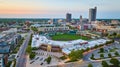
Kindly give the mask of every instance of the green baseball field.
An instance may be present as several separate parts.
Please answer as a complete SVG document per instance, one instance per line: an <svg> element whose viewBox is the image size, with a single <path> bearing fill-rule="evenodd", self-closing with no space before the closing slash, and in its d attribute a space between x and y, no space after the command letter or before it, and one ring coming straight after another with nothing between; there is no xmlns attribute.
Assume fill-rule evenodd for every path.
<svg viewBox="0 0 120 67"><path fill-rule="evenodd" d="M52 40L63 41L65 41L75 40L80 39L87 40L91 39L87 37L74 34L55 34L57 35L53 35L52 38L51 36Z"/></svg>

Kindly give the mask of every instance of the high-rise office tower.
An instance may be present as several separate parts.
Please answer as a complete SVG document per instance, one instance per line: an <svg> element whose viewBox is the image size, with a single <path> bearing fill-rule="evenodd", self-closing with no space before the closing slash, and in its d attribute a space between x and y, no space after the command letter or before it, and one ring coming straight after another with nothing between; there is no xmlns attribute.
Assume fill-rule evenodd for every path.
<svg viewBox="0 0 120 67"><path fill-rule="evenodd" d="M96 20L97 8L98 7L93 8L90 8L89 11L89 22L93 21L97 21Z"/></svg>
<svg viewBox="0 0 120 67"><path fill-rule="evenodd" d="M80 17L80 26L81 28L79 29L83 30L83 23L82 19L83 21L81 14Z"/></svg>
<svg viewBox="0 0 120 67"><path fill-rule="evenodd" d="M82 16L80 14L80 23L82 23Z"/></svg>
<svg viewBox="0 0 120 67"><path fill-rule="evenodd" d="M66 16L66 22L71 22L72 18L71 19L72 15L69 13L67 13Z"/></svg>

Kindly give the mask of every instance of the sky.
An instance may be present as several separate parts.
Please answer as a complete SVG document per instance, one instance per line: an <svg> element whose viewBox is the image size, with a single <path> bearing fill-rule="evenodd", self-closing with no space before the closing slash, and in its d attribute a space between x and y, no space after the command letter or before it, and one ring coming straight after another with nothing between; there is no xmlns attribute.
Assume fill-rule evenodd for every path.
<svg viewBox="0 0 120 67"><path fill-rule="evenodd" d="M81 16L82 14L83 18L88 18L89 14L89 8L95 8L93 7L97 6L97 18L100 19L120 19L120 8L119 3L120 5L120 0L0 0L0 18L65 18L66 13L72 13L72 18L79 18L80 14Z"/></svg>

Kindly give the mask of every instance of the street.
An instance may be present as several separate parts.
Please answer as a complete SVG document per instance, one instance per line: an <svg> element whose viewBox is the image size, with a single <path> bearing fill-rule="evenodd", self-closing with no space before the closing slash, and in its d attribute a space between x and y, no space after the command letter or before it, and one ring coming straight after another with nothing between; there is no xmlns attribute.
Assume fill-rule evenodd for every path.
<svg viewBox="0 0 120 67"><path fill-rule="evenodd" d="M28 33L28 35L25 39L18 52L16 62L16 67L26 67L26 56L25 52L28 45L30 39L31 33Z"/></svg>

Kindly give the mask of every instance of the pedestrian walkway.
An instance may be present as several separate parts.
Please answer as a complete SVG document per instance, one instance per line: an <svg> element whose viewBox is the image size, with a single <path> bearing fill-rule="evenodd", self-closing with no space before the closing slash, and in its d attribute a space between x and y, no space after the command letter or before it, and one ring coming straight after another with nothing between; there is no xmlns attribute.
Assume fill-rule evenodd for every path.
<svg viewBox="0 0 120 67"><path fill-rule="evenodd" d="M43 56L51 56L60 57L64 55L62 53L54 52L49 52L41 50L35 50L37 51L32 51L34 52L38 55Z"/></svg>

